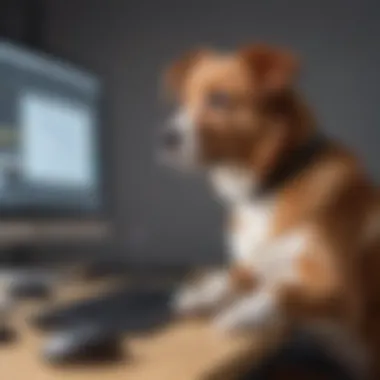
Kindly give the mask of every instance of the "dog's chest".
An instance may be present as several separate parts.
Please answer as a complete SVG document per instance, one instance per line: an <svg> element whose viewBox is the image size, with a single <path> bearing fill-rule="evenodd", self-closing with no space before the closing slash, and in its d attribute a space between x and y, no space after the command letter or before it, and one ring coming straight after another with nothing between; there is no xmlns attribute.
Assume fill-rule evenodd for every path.
<svg viewBox="0 0 380 380"><path fill-rule="evenodd" d="M231 221L227 233L227 240L229 248L229 253L232 260L236 262L247 262L254 263L260 254L262 248L269 242L274 220L274 213L275 203L273 198L267 198L236 205L231 209L230 214Z"/></svg>
<svg viewBox="0 0 380 380"><path fill-rule="evenodd" d="M211 174L211 178L213 186L216 192L226 205L229 211L229 221L226 233L229 254L232 261L247 262L254 263L254 255L259 255L260 247L268 241L273 224L274 219L275 195L258 197L254 197L254 193L257 186L255 178L250 171L228 166L223 166L214 169Z"/></svg>

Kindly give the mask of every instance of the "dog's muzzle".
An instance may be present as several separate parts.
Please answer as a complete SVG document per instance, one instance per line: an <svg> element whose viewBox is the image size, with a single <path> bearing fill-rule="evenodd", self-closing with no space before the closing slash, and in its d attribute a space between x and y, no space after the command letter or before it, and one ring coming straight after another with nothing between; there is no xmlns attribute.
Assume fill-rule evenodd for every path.
<svg viewBox="0 0 380 380"><path fill-rule="evenodd" d="M194 124L185 112L178 112L168 123L161 134L160 145L161 156L163 157L165 162L171 165L188 168L194 166L197 162L199 158L198 145L198 138Z"/></svg>

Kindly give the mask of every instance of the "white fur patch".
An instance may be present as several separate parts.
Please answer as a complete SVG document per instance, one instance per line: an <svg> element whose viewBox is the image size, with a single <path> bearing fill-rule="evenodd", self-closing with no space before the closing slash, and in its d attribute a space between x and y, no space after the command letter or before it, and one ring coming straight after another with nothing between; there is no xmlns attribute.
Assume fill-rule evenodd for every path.
<svg viewBox="0 0 380 380"><path fill-rule="evenodd" d="M274 210L275 206L275 196L264 198L255 199L254 194L257 184L253 173L247 170L230 166L222 166L212 170L210 174L212 184L220 198L225 202L238 226L231 231L227 231L227 238L228 250L232 260L242 262L250 261L254 252L268 240L270 230L273 223Z"/></svg>
<svg viewBox="0 0 380 380"><path fill-rule="evenodd" d="M194 128L194 124L189 114L188 114L186 110L181 109L175 113L172 118L170 123L172 127L184 133L186 133L190 130Z"/></svg>
<svg viewBox="0 0 380 380"><path fill-rule="evenodd" d="M175 151L164 152L164 161L176 167L185 168L192 168L198 164L199 158L199 143L195 124L192 118L185 110L181 109L173 115L169 122L169 128L174 129L180 134L181 143Z"/></svg>
<svg viewBox="0 0 380 380"><path fill-rule="evenodd" d="M246 201L253 194L256 184L253 173L243 169L233 166L222 166L211 169L210 173L210 179L216 193L221 199L223 201L233 205L239 203Z"/></svg>
<svg viewBox="0 0 380 380"><path fill-rule="evenodd" d="M173 300L172 307L175 312L179 314L189 314L200 311L206 311L210 309L214 309L216 307L229 295L231 290L229 277L227 272L222 271L210 274L203 279L193 284L187 284L176 293Z"/></svg>
<svg viewBox="0 0 380 380"><path fill-rule="evenodd" d="M217 326L223 330L232 330L244 328L264 328L272 325L281 320L282 316L280 306L276 297L276 287L298 282L298 274L295 268L296 259L303 253L308 239L307 231L300 229L291 232L277 239L270 241L265 241L260 244L254 246L250 246L249 242L240 246L235 246L236 249L244 248L244 252L248 257L244 257L245 265L252 267L252 274L258 278L260 288L253 291L253 293L244 297L228 308L224 313L217 317L215 322ZM250 254L245 250L251 247Z"/></svg>
<svg viewBox="0 0 380 380"><path fill-rule="evenodd" d="M236 221L236 226L227 232L228 253L232 262L239 263L252 268L252 275L258 277L263 288L258 292L248 296L234 304L219 317L216 323L226 329L247 325L258 325L278 315L278 310L274 299L272 299L273 287L285 282L297 281L297 274L294 269L297 258L303 253L309 237L306 228L293 230L286 234L277 238L272 238L270 234L274 221L276 202L276 193L266 197L254 198L254 192L256 185L253 174L245 170L232 167L220 167L212 171L211 179L217 193L227 204Z"/></svg>
<svg viewBox="0 0 380 380"><path fill-rule="evenodd" d="M263 247L253 256L252 263L253 266L256 270L258 275L266 285L275 285L281 283L294 283L298 282L298 274L296 270L296 264L300 256L304 254L310 237L307 228L298 228L286 234L274 239Z"/></svg>
<svg viewBox="0 0 380 380"><path fill-rule="evenodd" d="M237 225L234 229L227 232L227 241L230 255L232 260L245 263L251 263L255 256L261 256L261 250L268 241L274 215L274 210L275 204L272 198L262 200L238 203L232 207L232 213Z"/></svg>

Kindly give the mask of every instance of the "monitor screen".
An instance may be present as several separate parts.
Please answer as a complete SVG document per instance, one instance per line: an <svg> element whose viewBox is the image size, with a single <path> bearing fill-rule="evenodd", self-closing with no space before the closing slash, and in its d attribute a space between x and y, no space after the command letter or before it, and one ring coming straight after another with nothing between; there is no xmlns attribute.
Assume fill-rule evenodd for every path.
<svg viewBox="0 0 380 380"><path fill-rule="evenodd" d="M102 208L99 132L100 83L96 77L56 60L26 50L9 43L2 43L0 47L0 215L18 216L86 215L99 212Z"/></svg>

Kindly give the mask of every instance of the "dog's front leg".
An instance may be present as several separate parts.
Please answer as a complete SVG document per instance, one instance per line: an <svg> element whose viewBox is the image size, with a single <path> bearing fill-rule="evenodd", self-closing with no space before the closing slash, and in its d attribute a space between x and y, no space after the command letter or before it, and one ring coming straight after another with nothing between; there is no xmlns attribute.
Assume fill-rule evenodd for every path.
<svg viewBox="0 0 380 380"><path fill-rule="evenodd" d="M329 247L328 241L321 249L322 235L310 234L308 229L298 229L280 237L264 248L254 270L260 281L261 285L256 291L251 292L238 300L216 318L216 325L225 330L231 330L249 327L256 328L264 328L278 322L287 322L286 319L315 317L318 313L322 317L327 318L338 313L341 305L339 301L341 296L341 280L337 273L334 263L327 254Z"/></svg>
<svg viewBox="0 0 380 380"><path fill-rule="evenodd" d="M214 311L219 307L224 306L237 296L252 291L256 286L256 279L254 274L250 268L238 266L234 266L230 268L211 273L200 279L191 283L186 284L175 293L172 304L173 308L176 313L184 315L197 313Z"/></svg>
<svg viewBox="0 0 380 380"><path fill-rule="evenodd" d="M307 246L309 236L305 229L289 231L290 232L275 239L260 249L258 253L254 255L255 259L254 263L250 265L251 272L256 275L260 285L252 291L240 298L217 317L215 322L217 326L223 330L232 330L244 328L255 328L259 329L269 327L284 320L281 303L278 294L278 289L283 285L289 282L298 282L297 263Z"/></svg>
<svg viewBox="0 0 380 380"><path fill-rule="evenodd" d="M276 294L265 288L248 295L246 295L235 302L229 308L218 315L214 320L216 327L224 331L230 331L242 329L265 329L276 325L283 321L283 317L280 306L277 299Z"/></svg>
<svg viewBox="0 0 380 380"><path fill-rule="evenodd" d="M203 278L183 286L175 293L172 302L172 308L177 314L186 315L202 312L208 312L216 308L228 298L231 293L231 279L228 270L221 270L213 273L210 273Z"/></svg>

